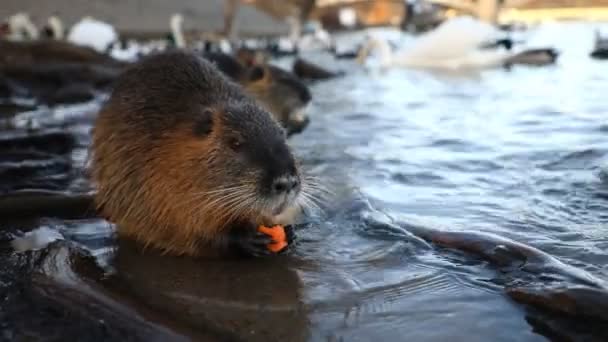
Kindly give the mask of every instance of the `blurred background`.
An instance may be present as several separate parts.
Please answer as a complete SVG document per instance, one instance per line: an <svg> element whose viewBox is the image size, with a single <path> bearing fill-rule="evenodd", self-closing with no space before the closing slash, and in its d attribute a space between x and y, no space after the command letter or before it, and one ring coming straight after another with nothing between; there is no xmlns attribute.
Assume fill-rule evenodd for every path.
<svg viewBox="0 0 608 342"><path fill-rule="evenodd" d="M5 0L0 8L0 17L5 18L26 10L36 25L43 25L48 17L56 15L62 19L68 27L84 16L92 15L115 26L122 36L159 36L168 32L168 15L181 12L185 19L184 26L186 30L209 32L228 32L235 21L239 24L234 29L240 36L288 33L288 27L284 19L290 16L319 21L328 29L377 26L411 27L418 29L430 28L447 18L463 14L476 16L483 20L498 24L527 23L560 19L602 20L608 18L608 2L603 0L476 0L422 0L410 1L388 0L365 1L357 0L247 0L243 1L231 0L179 0L170 2L158 0L135 0L123 1L101 0L94 1L64 0L40 3L34 0ZM340 21L340 15L354 11L354 24Z"/></svg>
<svg viewBox="0 0 608 342"><path fill-rule="evenodd" d="M336 19L341 8L348 7L356 10L363 25L399 24L403 20L406 4L402 1L291 1L226 1L220 0L200 1L192 0L169 2L152 0L148 1L144 0L119 2L115 1L97 1L93 2L77 1L66 1L38 4L34 0L30 4L19 1L9 0L2 5L0 15L4 18L27 9L38 24L42 24L50 16L56 14L65 20L67 25L72 25L83 16L93 13L100 19L110 22L123 34L141 34L160 35L167 32L167 17L174 13L182 13L186 19L185 28L189 30L220 32L226 29L226 20L238 22L238 34L254 34L260 35L269 34L287 33L288 27L284 19L289 16L297 16L301 18L320 19L327 25L340 26Z"/></svg>

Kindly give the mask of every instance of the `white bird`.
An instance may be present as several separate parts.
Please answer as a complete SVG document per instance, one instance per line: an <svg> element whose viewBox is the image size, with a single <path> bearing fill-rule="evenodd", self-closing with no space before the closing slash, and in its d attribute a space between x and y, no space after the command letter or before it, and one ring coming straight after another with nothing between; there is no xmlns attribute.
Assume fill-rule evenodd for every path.
<svg viewBox="0 0 608 342"><path fill-rule="evenodd" d="M47 27L50 32L49 32L52 39L60 40L64 39L65 32L64 30L64 26L61 20L56 16L51 16L50 18L49 16L47 23Z"/></svg>
<svg viewBox="0 0 608 342"><path fill-rule="evenodd" d="M39 31L33 23L27 13L18 13L8 18L7 22L9 31L6 37L9 40L16 41L35 40L39 38Z"/></svg>
<svg viewBox="0 0 608 342"><path fill-rule="evenodd" d="M174 14L170 20L170 27L172 36L174 43L177 48L186 48L186 42L184 37L182 25L183 25L183 16L180 14Z"/></svg>
<svg viewBox="0 0 608 342"><path fill-rule="evenodd" d="M596 29L595 32L595 48L598 49L608 50L608 38L602 36L601 32L600 31Z"/></svg>
<svg viewBox="0 0 608 342"><path fill-rule="evenodd" d="M325 30L320 22L315 21L311 21L306 24L304 29L301 35L297 41L297 46L299 51L326 50L331 48L332 44L332 39L330 34Z"/></svg>
<svg viewBox="0 0 608 342"><path fill-rule="evenodd" d="M608 59L608 38L603 37L600 31L596 29L595 34L595 43L594 48L590 55L592 58L601 59Z"/></svg>
<svg viewBox="0 0 608 342"><path fill-rule="evenodd" d="M94 19L90 17L83 18L72 27L68 35L67 40L72 43L77 45L90 47L100 52L106 52L111 45L113 43L118 40L118 35L113 26L105 22Z"/></svg>
<svg viewBox="0 0 608 342"><path fill-rule="evenodd" d="M490 44L505 37L502 33L491 25L468 17L459 17L447 21L432 31L421 36L408 49L394 53L386 41L378 38L372 38L364 45L359 54L358 59L361 63L367 59L368 55L374 50L380 54L380 66L385 68L394 66L432 68L458 69L477 68L486 68L500 66L513 54L508 51L497 47L489 48Z"/></svg>
<svg viewBox="0 0 608 342"><path fill-rule="evenodd" d="M220 39L219 42L219 48L221 52L227 54L231 54L233 51L232 46L228 40L226 39Z"/></svg>
<svg viewBox="0 0 608 342"><path fill-rule="evenodd" d="M354 8L350 7L345 7L347 8L341 8L338 13L338 18L341 25L345 27L350 29L354 28L357 24L358 19L357 17L357 13Z"/></svg>
<svg viewBox="0 0 608 342"><path fill-rule="evenodd" d="M109 51L110 56L118 60L131 62L136 61L142 52L142 46L134 41L128 41L124 45L117 41L111 44Z"/></svg>
<svg viewBox="0 0 608 342"><path fill-rule="evenodd" d="M305 26L303 31L300 20L297 16L291 16L286 19L287 23L290 27L290 31L288 36L279 38L274 45L275 52L282 54L295 54L299 52L325 50L330 49L333 45L331 35L325 30L319 22L314 21L308 22Z"/></svg>
<svg viewBox="0 0 608 342"><path fill-rule="evenodd" d="M144 56L149 54L166 50L168 46L168 44L167 40L163 39L155 39L157 40L152 40L144 43L140 43L139 46L139 51L140 55Z"/></svg>

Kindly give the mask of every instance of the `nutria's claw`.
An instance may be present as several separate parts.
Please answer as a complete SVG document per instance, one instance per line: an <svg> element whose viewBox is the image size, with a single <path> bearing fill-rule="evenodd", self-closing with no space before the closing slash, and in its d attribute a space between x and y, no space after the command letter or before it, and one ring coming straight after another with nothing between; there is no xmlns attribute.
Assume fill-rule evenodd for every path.
<svg viewBox="0 0 608 342"><path fill-rule="evenodd" d="M240 234L234 237L234 242L236 246L240 251L249 256L260 257L276 254L268 249L267 245L273 242L272 238L266 234L260 232L256 232L253 234Z"/></svg>
<svg viewBox="0 0 608 342"><path fill-rule="evenodd" d="M283 249L285 250L289 249L295 241L296 240L296 236L294 226L292 225L286 225L288 226L284 226L285 235L286 235L287 248ZM283 252L283 251L284 250L280 251Z"/></svg>
<svg viewBox="0 0 608 342"><path fill-rule="evenodd" d="M250 243L257 246L262 246L266 247L269 244L274 242L271 236L261 232L257 232L252 236L250 238Z"/></svg>

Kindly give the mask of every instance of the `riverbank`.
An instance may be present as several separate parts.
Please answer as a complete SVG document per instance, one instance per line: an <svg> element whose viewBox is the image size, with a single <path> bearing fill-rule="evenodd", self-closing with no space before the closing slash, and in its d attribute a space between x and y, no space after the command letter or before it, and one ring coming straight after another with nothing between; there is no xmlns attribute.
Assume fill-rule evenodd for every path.
<svg viewBox="0 0 608 342"><path fill-rule="evenodd" d="M536 23L544 21L580 21L584 20L591 21L608 21L608 7L564 7L560 8L508 8L501 11L498 19L500 23L521 22L526 23Z"/></svg>

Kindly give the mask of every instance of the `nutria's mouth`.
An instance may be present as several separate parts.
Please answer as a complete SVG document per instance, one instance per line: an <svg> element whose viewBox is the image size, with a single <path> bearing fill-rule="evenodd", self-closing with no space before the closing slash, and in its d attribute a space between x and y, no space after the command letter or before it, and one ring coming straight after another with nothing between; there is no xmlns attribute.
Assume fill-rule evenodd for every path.
<svg viewBox="0 0 608 342"><path fill-rule="evenodd" d="M285 201L282 203L277 207L276 207L271 211L273 216L276 216L280 214L284 211L287 206L287 202Z"/></svg>
<svg viewBox="0 0 608 342"><path fill-rule="evenodd" d="M285 196L282 200L278 205L273 206L270 212L272 216L278 216L282 214L287 209L295 204L296 200L296 196L288 195L290 196Z"/></svg>
<svg viewBox="0 0 608 342"><path fill-rule="evenodd" d="M264 224L268 224L272 225L279 224L284 225L293 223L293 222L300 211L299 206L297 201L299 193L295 193L284 197L279 204L272 207L267 212L267 214L262 214Z"/></svg>
<svg viewBox="0 0 608 342"><path fill-rule="evenodd" d="M288 135L300 133L307 127L310 121L309 117L307 116L306 111L308 106L303 106L287 114L287 121L285 124L287 131Z"/></svg>

